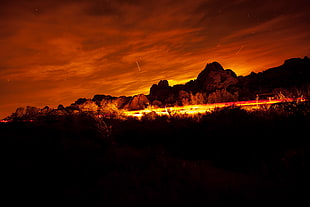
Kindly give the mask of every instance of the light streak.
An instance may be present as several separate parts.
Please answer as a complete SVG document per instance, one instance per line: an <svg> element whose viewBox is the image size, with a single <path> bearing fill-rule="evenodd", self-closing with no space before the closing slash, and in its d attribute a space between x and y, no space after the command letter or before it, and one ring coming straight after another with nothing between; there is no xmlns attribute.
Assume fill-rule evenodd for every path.
<svg viewBox="0 0 310 207"><path fill-rule="evenodd" d="M290 98L284 99L273 99L257 100L241 101L231 102L227 102L208 104L192 105L178 106L174 106L162 108L155 108L151 106L147 108L142 110L138 110L130 111L125 110L121 113L127 117L135 117L140 119L146 114L155 112L159 116L164 116L164 115L168 116L176 114L187 115L203 114L207 112L212 112L214 109L227 107L234 106L240 107L246 110L251 110L260 109L260 105L269 105L277 103L286 102L291 102L296 101L296 99ZM6 123L11 122L14 120L1 119L0 123ZM298 102L302 102L306 100L306 99L302 97L297 99L297 103ZM23 122L33 122L36 120L30 119L24 119ZM100 114L95 116L102 119L105 115Z"/></svg>
<svg viewBox="0 0 310 207"><path fill-rule="evenodd" d="M153 112L160 116L174 114L174 113L181 114L185 114L189 115L200 114L213 111L214 109L232 106L237 106L243 108L247 110L259 109L260 104L261 105L269 105L282 102L291 102L294 100L290 98L286 98L288 99L284 99L262 100L257 100L243 101L231 102L215 103L211 104L191 105L179 106L160 108L152 108L152 107L141 110L131 111L126 111L123 113L127 116L130 116L140 118L145 114L147 114Z"/></svg>
<svg viewBox="0 0 310 207"><path fill-rule="evenodd" d="M244 46L242 45L241 45L237 52L234 54L236 55L242 50Z"/></svg>
<svg viewBox="0 0 310 207"><path fill-rule="evenodd" d="M8 120L0 120L1 123L7 123L11 121Z"/></svg>
<svg viewBox="0 0 310 207"><path fill-rule="evenodd" d="M141 69L139 64L137 60L136 62L139 72L141 72Z"/></svg>

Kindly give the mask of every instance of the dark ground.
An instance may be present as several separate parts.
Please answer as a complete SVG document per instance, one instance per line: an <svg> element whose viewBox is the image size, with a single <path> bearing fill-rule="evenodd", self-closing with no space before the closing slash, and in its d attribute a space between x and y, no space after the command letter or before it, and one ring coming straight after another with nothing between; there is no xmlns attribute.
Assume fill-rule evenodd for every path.
<svg viewBox="0 0 310 207"><path fill-rule="evenodd" d="M154 206L175 204L187 206L220 201L241 200L277 200L281 201L292 200L299 201L306 200L308 196L307 186L309 186L307 166L309 165L309 146L308 142L310 121L308 102L296 105L290 104L275 105L272 109L255 112L247 112L238 108L229 108L200 116L200 121L184 117L156 117L146 116L140 121L132 119L122 120L99 120L90 115L74 115L63 117L45 117L32 122L0 123L2 160L3 196L12 202L32 203L44 200L41 204L64 200L71 201L86 201L90 204L117 206Z"/></svg>

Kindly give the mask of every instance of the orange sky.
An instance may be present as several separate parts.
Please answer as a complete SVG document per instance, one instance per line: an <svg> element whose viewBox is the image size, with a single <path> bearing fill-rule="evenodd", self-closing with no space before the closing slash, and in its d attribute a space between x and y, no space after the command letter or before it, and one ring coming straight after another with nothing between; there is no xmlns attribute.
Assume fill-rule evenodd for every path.
<svg viewBox="0 0 310 207"><path fill-rule="evenodd" d="M42 107L46 105L54 108L59 104L69 105L81 97L92 98L96 93L117 96L143 93L148 94L150 86L162 79L168 79L171 84L182 83L195 78L208 62L218 61L227 69L232 69L239 75L246 75L253 71L260 71L282 64L287 58L310 56L310 32L309 28L310 16L309 1L305 0L274 1L264 0L257 1L247 0L169 0L58 0L8 0L0 3L0 118L4 118L20 106L24 107L28 105Z"/></svg>

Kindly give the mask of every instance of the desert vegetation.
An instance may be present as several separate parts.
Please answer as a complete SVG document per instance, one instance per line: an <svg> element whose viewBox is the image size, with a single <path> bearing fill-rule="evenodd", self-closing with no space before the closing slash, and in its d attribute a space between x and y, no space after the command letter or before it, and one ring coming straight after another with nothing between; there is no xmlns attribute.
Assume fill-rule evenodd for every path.
<svg viewBox="0 0 310 207"><path fill-rule="evenodd" d="M256 110L248 111L234 106L216 109L212 112L191 116L172 112L162 117L153 112L145 114L141 119L130 117L121 120L115 116L98 116L92 112L84 111L84 113L41 116L31 122L17 121L0 124L0 128L5 157L4 167L6 176L8 191L29 200L34 199L34 195L49 199L84 200L101 203L141 205L152 203L158 205L164 202L171 204L181 204L206 203L213 200L266 199L286 200L291 199L306 199L306 193L303 189L307 186L307 170L309 147L307 139L310 120L310 102L294 102L280 103Z"/></svg>

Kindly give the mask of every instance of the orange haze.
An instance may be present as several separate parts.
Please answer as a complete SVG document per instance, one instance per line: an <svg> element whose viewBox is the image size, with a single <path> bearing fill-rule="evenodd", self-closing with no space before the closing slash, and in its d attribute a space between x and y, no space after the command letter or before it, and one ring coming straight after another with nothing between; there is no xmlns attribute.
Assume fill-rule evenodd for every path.
<svg viewBox="0 0 310 207"><path fill-rule="evenodd" d="M168 79L171 84L182 83L195 78L208 62L218 61L226 68L232 69L239 75L245 75L253 71L259 71L282 64L285 59L310 55L310 34L309 25L310 19L309 0L276 0L272 1L266 0L257 1L247 0L194 0L184 0L180 1L168 0L65 0L61 1L47 0L8 0L0 3L0 118L4 118L20 106L30 105L40 107L47 105L54 108L59 104L68 105L81 97L91 98L94 94L109 94L115 96L143 93L148 94L150 86L162 79Z"/></svg>

